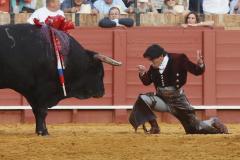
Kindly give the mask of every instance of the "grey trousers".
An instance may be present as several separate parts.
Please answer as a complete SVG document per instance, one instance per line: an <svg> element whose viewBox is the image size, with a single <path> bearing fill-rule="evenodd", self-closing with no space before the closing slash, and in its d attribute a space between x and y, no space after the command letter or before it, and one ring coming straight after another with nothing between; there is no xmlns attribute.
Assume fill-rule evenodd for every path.
<svg viewBox="0 0 240 160"><path fill-rule="evenodd" d="M207 134L214 134L218 132L213 126L212 128L213 120L211 119L203 121L199 120L196 115L194 109L190 104L187 99L182 89L177 90L173 90L171 89L169 90L164 90L158 91L157 95L148 96L150 95L146 94L144 94L140 95L140 98L153 110L159 112L168 112L175 116L181 123L183 126L187 134L202 134L200 133Z"/></svg>

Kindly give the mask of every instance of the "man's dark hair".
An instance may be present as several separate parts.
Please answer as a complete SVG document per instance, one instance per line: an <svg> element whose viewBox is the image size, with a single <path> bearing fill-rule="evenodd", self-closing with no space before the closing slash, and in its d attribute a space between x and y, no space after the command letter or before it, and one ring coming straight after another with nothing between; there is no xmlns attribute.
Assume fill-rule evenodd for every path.
<svg viewBox="0 0 240 160"><path fill-rule="evenodd" d="M165 56L166 55L166 51L163 49L165 48L163 48L157 44L154 44L152 45L146 49L145 53L143 55L144 58L148 58L152 60L153 59L157 58L161 56Z"/></svg>
<svg viewBox="0 0 240 160"><path fill-rule="evenodd" d="M110 12L115 9L119 11L119 15L121 13L119 8L117 7L111 7L109 10L108 14L110 15Z"/></svg>

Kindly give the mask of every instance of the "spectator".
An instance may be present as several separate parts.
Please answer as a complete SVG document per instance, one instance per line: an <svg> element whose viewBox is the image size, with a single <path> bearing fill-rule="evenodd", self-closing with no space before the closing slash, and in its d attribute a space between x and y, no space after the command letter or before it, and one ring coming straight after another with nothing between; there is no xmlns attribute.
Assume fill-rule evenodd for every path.
<svg viewBox="0 0 240 160"><path fill-rule="evenodd" d="M59 0L46 0L46 7L43 7L38 9L32 14L28 20L28 23L33 24L34 24L33 19L36 18L40 20L40 22L44 23L48 16L55 16L59 15L64 16L63 10L62 12L60 9L60 4Z"/></svg>
<svg viewBox="0 0 240 160"><path fill-rule="evenodd" d="M232 0L230 3L230 14L240 14L240 0Z"/></svg>
<svg viewBox="0 0 240 160"><path fill-rule="evenodd" d="M6 4L6 0L0 0L0 7L3 6ZM1 10L1 7L0 9L0 13L1 13L5 12Z"/></svg>
<svg viewBox="0 0 240 160"><path fill-rule="evenodd" d="M120 18L120 9L116 7L111 7L113 8L110 8L109 12L108 17L106 17L101 20L100 19L99 25L100 27L109 28L119 26L125 26L129 27L133 26L134 22L131 18Z"/></svg>
<svg viewBox="0 0 240 160"><path fill-rule="evenodd" d="M6 2L6 0L0 0L0 6L5 4Z"/></svg>
<svg viewBox="0 0 240 160"><path fill-rule="evenodd" d="M203 14L203 5L202 7L203 3L203 0L189 0L189 9L190 11L199 13Z"/></svg>
<svg viewBox="0 0 240 160"><path fill-rule="evenodd" d="M228 13L230 9L229 8L229 0L203 0L203 8L204 14L209 14L207 13L214 14L226 14Z"/></svg>
<svg viewBox="0 0 240 160"><path fill-rule="evenodd" d="M24 2L25 2L23 7L22 8L21 12L33 13L35 11L36 7L37 0L24 0Z"/></svg>
<svg viewBox="0 0 240 160"><path fill-rule="evenodd" d="M30 13L34 12L34 11L36 8L36 4L37 0L12 0L10 1L11 5L11 9L13 13L27 12Z"/></svg>
<svg viewBox="0 0 240 160"><path fill-rule="evenodd" d="M152 7L151 2L150 4L148 0L138 0L137 6L138 5L137 7L139 12L141 13L152 12Z"/></svg>
<svg viewBox="0 0 240 160"><path fill-rule="evenodd" d="M164 4L164 0L151 0L152 10L154 12L162 13L162 9Z"/></svg>
<svg viewBox="0 0 240 160"><path fill-rule="evenodd" d="M94 6L98 11L99 13L104 14L108 14L109 12L109 10L111 7L118 6L120 7L120 10L122 10L126 12L131 13L133 12L133 8L131 7L127 8L125 5L122 0L96 0L98 1L94 2Z"/></svg>
<svg viewBox="0 0 240 160"><path fill-rule="evenodd" d="M73 2L72 4L72 0L64 0L62 4L61 5L61 10L63 10L65 12L70 13L74 13L78 12L83 13L93 13L93 14L97 13L97 11L94 7L92 2L90 1L92 0L73 0ZM84 8L88 8L85 10L84 12ZM91 9L88 9L89 8Z"/></svg>
<svg viewBox="0 0 240 160"><path fill-rule="evenodd" d="M205 26L212 27L214 25L214 21L210 21L200 22L199 16L198 16L196 12L190 12L190 14L189 12L185 18L185 23L181 25L181 26L185 28L189 26L194 26L192 27L199 26Z"/></svg>
<svg viewBox="0 0 240 160"><path fill-rule="evenodd" d="M184 8L183 4L179 3L179 5L177 0L164 0L164 2L163 11L161 12L166 13L171 13L175 14L178 13L182 13L184 12Z"/></svg>

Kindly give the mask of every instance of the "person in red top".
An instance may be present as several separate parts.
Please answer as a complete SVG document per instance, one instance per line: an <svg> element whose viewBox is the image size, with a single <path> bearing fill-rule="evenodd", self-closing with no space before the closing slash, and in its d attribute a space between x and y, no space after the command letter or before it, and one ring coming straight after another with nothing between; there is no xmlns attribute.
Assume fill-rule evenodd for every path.
<svg viewBox="0 0 240 160"><path fill-rule="evenodd" d="M6 2L6 0L0 0L0 6L5 4Z"/></svg>
<svg viewBox="0 0 240 160"><path fill-rule="evenodd" d="M137 131L138 126L142 125L146 122L150 123L151 127L150 131L144 130L152 134L156 134L160 133L160 129L156 120L156 117L153 111L162 112L169 112L179 120L183 126L187 134L209 134L228 133L227 127L216 117L211 118L208 120L202 121L197 118L194 108L191 106L182 88L185 84L187 80L187 73L189 72L195 75L202 75L205 70L205 65L203 61L202 57L200 53L198 53L197 58L197 64L191 62L185 54L181 54L169 53L164 50L161 46L154 44L147 48L147 49L142 57L146 58L153 63L152 64L147 72L145 65L138 65L139 77L144 85L149 85L153 83L156 90L156 94L152 93L140 94L134 106L129 118L129 121Z"/></svg>

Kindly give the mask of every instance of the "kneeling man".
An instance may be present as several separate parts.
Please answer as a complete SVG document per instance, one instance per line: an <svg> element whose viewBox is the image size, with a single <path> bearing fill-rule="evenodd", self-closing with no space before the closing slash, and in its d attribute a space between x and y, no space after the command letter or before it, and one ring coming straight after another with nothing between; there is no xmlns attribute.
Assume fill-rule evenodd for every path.
<svg viewBox="0 0 240 160"><path fill-rule="evenodd" d="M205 67L202 57L198 52L197 59L197 64L192 63L185 54L180 54L168 53L160 46L155 44L149 47L148 47L143 56L145 58L152 62L152 64L147 72L145 66L141 65L138 66L139 76L143 84L146 85L154 84L156 90L156 94L150 93L140 94L134 106L129 118L129 121L136 130L140 125L144 125L145 122L150 122L151 128L148 132L151 134L156 134L160 133L160 129L156 120L156 117L153 111L162 112L168 112L175 116L179 120L183 126L186 134L219 134L217 133L227 134L228 132L227 127L216 117L211 118L208 120L202 121L197 118L194 108L191 106L182 88L185 84L187 79L187 71L195 75L200 75L204 73Z"/></svg>

